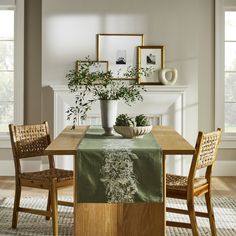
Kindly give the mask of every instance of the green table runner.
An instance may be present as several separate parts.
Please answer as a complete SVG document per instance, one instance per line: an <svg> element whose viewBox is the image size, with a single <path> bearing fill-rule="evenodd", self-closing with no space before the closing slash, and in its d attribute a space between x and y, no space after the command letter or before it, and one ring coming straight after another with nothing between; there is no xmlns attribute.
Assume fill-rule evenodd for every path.
<svg viewBox="0 0 236 236"><path fill-rule="evenodd" d="M162 164L162 151L152 134L145 135L143 139L125 139L120 136L102 136L103 130L100 128L90 127L79 146L75 165L75 169L78 173L77 177L78 191L78 202L83 203L121 203L144 202L162 202L163 196L163 185L162 181L163 177Z"/></svg>

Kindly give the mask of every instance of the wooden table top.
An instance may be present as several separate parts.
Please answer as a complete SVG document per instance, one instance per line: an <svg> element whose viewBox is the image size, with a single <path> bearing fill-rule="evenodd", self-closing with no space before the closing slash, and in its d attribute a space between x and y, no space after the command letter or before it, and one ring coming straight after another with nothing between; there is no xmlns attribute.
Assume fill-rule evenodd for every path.
<svg viewBox="0 0 236 236"><path fill-rule="evenodd" d="M173 155L190 154L190 155L195 153L194 147L190 144L178 133L174 129L170 127L164 126L155 126L152 131L158 143L161 147L165 155ZM78 147L89 126L76 126L75 130L71 130L71 125L65 128L47 148L45 151L46 154L57 155L76 155Z"/></svg>
<svg viewBox="0 0 236 236"><path fill-rule="evenodd" d="M179 155L183 154L185 155L189 154L191 155L195 153L195 148L188 142L177 132L172 128L167 126L155 126L152 131L158 143L161 147L163 151L164 154L176 155L180 154Z"/></svg>

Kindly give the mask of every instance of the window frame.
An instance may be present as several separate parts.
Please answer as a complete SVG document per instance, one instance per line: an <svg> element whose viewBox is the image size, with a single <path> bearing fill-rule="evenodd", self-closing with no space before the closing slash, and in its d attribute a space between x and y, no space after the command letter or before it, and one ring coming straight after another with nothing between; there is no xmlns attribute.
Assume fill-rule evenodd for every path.
<svg viewBox="0 0 236 236"><path fill-rule="evenodd" d="M223 129L222 140L219 148L227 149L231 149L236 147L236 133L225 133L224 126L225 128L225 11L236 11L236 2L229 0L215 0L215 128L222 127Z"/></svg>
<svg viewBox="0 0 236 236"><path fill-rule="evenodd" d="M24 0L18 0L14 1L10 0L6 0L2 5L0 1L0 9L14 9L14 66L14 124L23 124L24 114ZM0 134L0 148L9 148L11 147L9 134Z"/></svg>

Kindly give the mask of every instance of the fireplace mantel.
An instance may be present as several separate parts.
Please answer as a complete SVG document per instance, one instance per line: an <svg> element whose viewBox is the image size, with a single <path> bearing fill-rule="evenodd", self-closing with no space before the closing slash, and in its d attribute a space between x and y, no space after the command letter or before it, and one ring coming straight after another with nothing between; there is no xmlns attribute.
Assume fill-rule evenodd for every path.
<svg viewBox="0 0 236 236"><path fill-rule="evenodd" d="M128 106L121 101L118 108L118 113L128 113L133 115L142 113L147 115L154 114L162 116L163 125L170 125L174 127L179 133L184 134L184 122L185 92L188 86L162 86L145 86L146 92L143 92L144 101L135 103L132 107ZM53 105L54 137L69 123L66 120L66 115L65 113L66 109L74 103L74 94L70 92L66 85L50 85L53 97ZM95 104L89 114L98 115L100 114L99 105ZM172 113L172 123L170 120L170 116L167 122L168 113Z"/></svg>

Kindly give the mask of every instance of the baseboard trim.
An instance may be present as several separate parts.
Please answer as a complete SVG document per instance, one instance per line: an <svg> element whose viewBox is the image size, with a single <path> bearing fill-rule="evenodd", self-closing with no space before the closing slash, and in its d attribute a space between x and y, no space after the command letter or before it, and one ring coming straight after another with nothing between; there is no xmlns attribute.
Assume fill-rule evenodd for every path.
<svg viewBox="0 0 236 236"><path fill-rule="evenodd" d="M0 162L0 176L15 176L15 172L14 161L12 160L3 160L1 161ZM21 162L22 170L23 171L38 171L42 169L42 161L40 160L24 160Z"/></svg>
<svg viewBox="0 0 236 236"><path fill-rule="evenodd" d="M14 164L13 160L3 160L1 161L0 162L0 176L15 176L15 171Z"/></svg>
<svg viewBox="0 0 236 236"><path fill-rule="evenodd" d="M236 161L216 161L213 168L213 176L236 176Z"/></svg>

